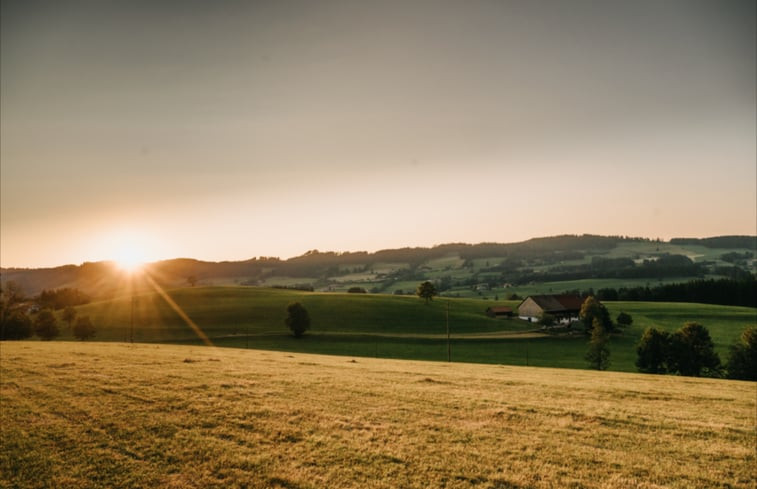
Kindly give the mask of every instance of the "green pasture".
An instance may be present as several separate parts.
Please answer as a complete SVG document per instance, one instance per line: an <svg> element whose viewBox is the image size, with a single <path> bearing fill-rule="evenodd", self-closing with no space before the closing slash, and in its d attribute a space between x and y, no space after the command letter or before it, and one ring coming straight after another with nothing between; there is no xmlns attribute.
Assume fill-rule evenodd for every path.
<svg viewBox="0 0 757 489"><path fill-rule="evenodd" d="M454 335L478 333L527 331L536 326L517 319L492 319L485 315L486 308L495 304L494 300L438 298L428 304L416 297L375 294L317 293L288 290L245 287L199 287L169 290L170 299L218 346L404 359L447 360L447 340L438 336L446 333L448 306L450 332ZM634 371L635 346L646 326L673 331L688 321L698 321L709 329L721 358L726 360L728 348L746 326L757 324L757 310L749 308L697 304L619 302L606 304L614 319L622 310L632 315L634 324L613 337L611 343L611 370ZM452 361L575 368L584 368L587 337L580 335L534 338L456 338L451 341ZM198 336L173 307L157 293L136 295L133 305L133 337L136 342L200 343ZM101 341L126 341L131 338L132 301L129 297L78 307L78 315L89 315L97 328L97 339ZM284 326L287 304L300 301L309 311L312 321L311 332L301 339L293 339ZM62 339L72 339L72 334L61 321ZM497 305L516 307L520 301L496 301Z"/></svg>

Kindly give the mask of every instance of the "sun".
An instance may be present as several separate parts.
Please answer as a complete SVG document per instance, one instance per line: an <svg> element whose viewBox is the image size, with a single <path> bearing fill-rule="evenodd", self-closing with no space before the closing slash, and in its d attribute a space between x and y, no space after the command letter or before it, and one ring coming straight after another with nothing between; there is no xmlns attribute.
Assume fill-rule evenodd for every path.
<svg viewBox="0 0 757 489"><path fill-rule="evenodd" d="M144 264L146 260L143 253L142 253L137 249L130 247L125 247L117 251L115 258L115 264L123 271L131 273L138 271Z"/></svg>
<svg viewBox="0 0 757 489"><path fill-rule="evenodd" d="M124 255L117 257L115 261L116 265L123 271L130 273L136 272L143 266L144 262L139 256L128 254L124 254Z"/></svg>
<svg viewBox="0 0 757 489"><path fill-rule="evenodd" d="M148 260L147 249L140 240L133 239L124 239L118 242L112 249L113 259L118 268L127 273L133 273L139 271Z"/></svg>

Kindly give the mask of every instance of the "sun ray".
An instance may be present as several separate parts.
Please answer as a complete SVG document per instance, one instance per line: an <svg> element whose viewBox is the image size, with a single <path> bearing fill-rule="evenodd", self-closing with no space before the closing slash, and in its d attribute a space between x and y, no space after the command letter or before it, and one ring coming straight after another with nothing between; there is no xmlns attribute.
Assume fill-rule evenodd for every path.
<svg viewBox="0 0 757 489"><path fill-rule="evenodd" d="M203 343L208 346L214 346L212 342L206 334L202 330L181 308L165 291L147 272L144 275L149 284L194 332Z"/></svg>

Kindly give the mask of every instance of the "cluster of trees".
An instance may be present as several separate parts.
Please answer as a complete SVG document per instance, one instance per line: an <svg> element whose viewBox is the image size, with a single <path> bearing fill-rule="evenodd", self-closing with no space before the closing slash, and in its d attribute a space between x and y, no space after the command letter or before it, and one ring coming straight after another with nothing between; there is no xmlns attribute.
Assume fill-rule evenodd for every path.
<svg viewBox="0 0 757 489"><path fill-rule="evenodd" d="M719 377L724 376L735 379L757 380L757 329L753 327L745 329L737 343L731 346L729 359L725 365L721 365L721 360L714 349L714 344L706 327L696 322L686 322L683 327L672 333L654 328L646 328L637 347L637 355L636 366L640 372L658 374L678 374L686 376L704 376Z"/></svg>
<svg viewBox="0 0 757 489"><path fill-rule="evenodd" d="M61 289L43 290L35 300L36 303L40 309L48 308L58 310L68 307L73 307L89 303L91 299L88 295L75 288L59 288Z"/></svg>
<svg viewBox="0 0 757 489"><path fill-rule="evenodd" d="M32 301L27 298L20 287L15 282L7 282L0 291L0 340L22 340L36 335L43 340L51 340L59 336L61 332L58 323L53 307L49 306L41 309L37 305L38 301ZM88 316L78 317L76 309L71 305L66 305L61 313L61 319L68 323L68 327L77 339L86 340L95 336L95 328ZM46 296L48 300L59 297L69 300L82 300L82 296L77 295L75 289L62 289L66 291L59 295L51 292Z"/></svg>
<svg viewBox="0 0 757 489"><path fill-rule="evenodd" d="M687 245L700 245L708 248L737 249L757 249L757 237L753 236L719 236L721 237L701 238L674 238L670 240L670 244Z"/></svg>

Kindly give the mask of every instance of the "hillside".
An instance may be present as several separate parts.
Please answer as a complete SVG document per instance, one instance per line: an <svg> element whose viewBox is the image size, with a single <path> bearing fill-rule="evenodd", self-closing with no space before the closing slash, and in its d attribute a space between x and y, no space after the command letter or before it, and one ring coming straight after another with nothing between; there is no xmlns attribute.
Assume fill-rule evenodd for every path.
<svg viewBox="0 0 757 489"><path fill-rule="evenodd" d="M754 383L643 375L476 365L395 361L180 346L19 342L2 344L0 368L0 430L0 486L22 488L227 488L231 487L307 489L316 488L541 488L564 487L601 488L749 488L754 483Z"/></svg>
<svg viewBox="0 0 757 489"><path fill-rule="evenodd" d="M534 330L535 325L516 319L491 319L484 312L494 302L477 299L437 299L427 305L417 297L371 294L324 293L252 287L188 287L167 291L167 297L216 345L234 347L392 358L443 360L447 358L446 328L448 309L452 357L456 361L554 367L585 368L586 339L583 335L553 336L538 332L524 335L524 331ZM646 326L673 331L688 321L698 321L709 329L722 359L727 357L728 348L745 327L757 323L757 310L745 307L632 302L606 302L613 318L623 310L634 317L633 325L611 339L611 370L635 371L635 346ZM162 295L153 291L135 295L133 339L137 342L201 342L196 332ZM127 341L132 337L132 299L127 296L77 307L78 316L90 316L98 331L96 340ZM301 340L293 339L284 326L287 304L301 301L312 317L312 330ZM62 339L73 339L72 334L61 320ZM500 301L496 304L517 307L519 301Z"/></svg>
<svg viewBox="0 0 757 489"><path fill-rule="evenodd" d="M191 259L168 260L149 264L148 269L164 287L186 286L191 281L201 285L232 285L297 287L325 291L345 291L352 287L360 287L369 292L391 294L412 294L420 280L432 280L445 295L459 297L505 298L514 294L521 296L577 289L581 290L638 286L643 287L708 278L745 278L756 271L757 237L733 236L702 239L675 239L665 242L648 239L584 235L537 238L519 243L446 244L428 248L406 248L374 252L321 252L314 250L287 260L270 257L260 257L238 262L207 262ZM45 289L76 287L95 297L104 298L116 296L126 276L110 262L97 262L46 269L2 269L2 282L15 281L31 296Z"/></svg>

